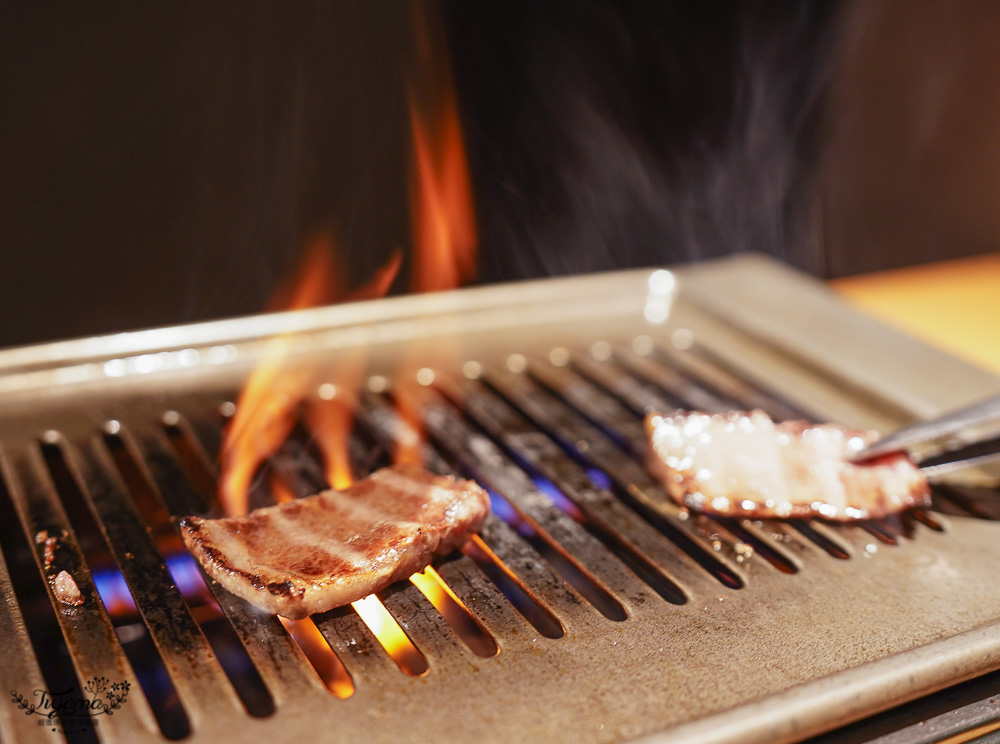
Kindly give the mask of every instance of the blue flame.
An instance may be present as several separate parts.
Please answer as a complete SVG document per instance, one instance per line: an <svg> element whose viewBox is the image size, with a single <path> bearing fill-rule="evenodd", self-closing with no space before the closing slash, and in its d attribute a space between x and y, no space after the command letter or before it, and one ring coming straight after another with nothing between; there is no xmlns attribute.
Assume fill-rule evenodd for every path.
<svg viewBox="0 0 1000 744"><path fill-rule="evenodd" d="M93 570L92 576L97 590L102 602L106 608L123 607L133 613L137 612L134 600L123 575L117 567Z"/></svg>
<svg viewBox="0 0 1000 744"><path fill-rule="evenodd" d="M204 596L206 588L202 574L197 563L190 553L185 551L168 556L165 561L167 567L175 583L184 597Z"/></svg>
<svg viewBox="0 0 1000 744"><path fill-rule="evenodd" d="M612 489L613 483L610 477L601 469L591 467L586 469L587 476L596 487L606 490Z"/></svg>
<svg viewBox="0 0 1000 744"><path fill-rule="evenodd" d="M564 494L562 490L554 483L548 479L537 475L533 477L534 484L546 495L550 498L555 506L563 512L575 520L579 521L583 521L583 516L578 506Z"/></svg>
<svg viewBox="0 0 1000 744"><path fill-rule="evenodd" d="M99 595L106 608L123 608L132 613L138 612L132 594L122 573L117 566L94 569L92 576ZM166 556L165 564L175 584L186 599L205 596L204 580L194 559L187 551Z"/></svg>
<svg viewBox="0 0 1000 744"><path fill-rule="evenodd" d="M491 507L494 514L503 521L508 524L513 525L521 521L516 512L508 501L498 493L491 489L486 489L489 495Z"/></svg>

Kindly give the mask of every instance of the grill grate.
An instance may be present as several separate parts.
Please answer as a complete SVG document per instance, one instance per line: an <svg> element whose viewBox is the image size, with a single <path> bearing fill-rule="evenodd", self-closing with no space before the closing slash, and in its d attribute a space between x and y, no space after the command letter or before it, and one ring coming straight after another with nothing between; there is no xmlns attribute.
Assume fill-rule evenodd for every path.
<svg viewBox="0 0 1000 744"><path fill-rule="evenodd" d="M112 393L91 406L78 399L44 401L5 435L0 461L3 494L19 524L0 530L0 593L8 611L0 617L1 680L15 690L53 689L68 679L57 659L71 659L77 690L98 676L131 686L128 701L111 716L61 719L69 741L237 740L255 734L288 740L319 733L342 740L408 741L455 731L484 742L518 739L617 741L691 722L750 701L988 623L1000 614L1000 590L984 587L971 603L965 579L950 589L945 584L993 528L991 517L959 488L938 492L934 509L860 525L718 519L690 513L672 503L644 470L641 417L648 409L762 407L777 418L816 415L791 398L719 356L711 318L680 308L681 321L661 331L630 321L594 341L566 344L559 333L460 365L443 359L421 392L427 467L473 477L490 491L494 511L479 536L411 582L399 582L372 599L398 624L398 642L387 642L354 607L339 608L293 626L261 614L201 574L183 549L173 517L213 511L216 458L241 373ZM395 441L413 434L395 410L393 385L379 373L359 397L351 453L358 474L387 463ZM301 428L257 480L255 499L266 500L276 478L300 495L322 486L321 468ZM0 735L15 741L51 740L55 734L9 709L0 713ZM62 569L72 574L85 598L78 608L59 603L51 579ZM28 639L25 625L58 627L64 648L39 647L39 630ZM788 740L859 714L844 710L820 716ZM14 576L25 571L42 577L49 603L41 602ZM893 699L883 694L860 713ZM763 740L780 739L773 726ZM871 601L881 594L892 608Z"/></svg>

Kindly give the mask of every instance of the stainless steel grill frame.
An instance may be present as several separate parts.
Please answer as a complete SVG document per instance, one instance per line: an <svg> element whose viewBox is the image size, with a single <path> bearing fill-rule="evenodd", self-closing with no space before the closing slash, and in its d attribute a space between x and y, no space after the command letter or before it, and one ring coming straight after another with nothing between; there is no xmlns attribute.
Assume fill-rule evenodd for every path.
<svg viewBox="0 0 1000 744"><path fill-rule="evenodd" d="M990 569L1000 557L1000 498L991 473L973 473L966 484L985 500L972 505L959 491L938 494L937 511L911 514L897 523L839 527L818 523L740 522L691 515L669 503L641 466L639 414L646 406L762 406L781 416L801 414L884 430L997 392L995 377L883 328L849 310L816 283L759 256L742 256L666 273L639 271L478 289L132 333L0 352L0 473L19 522L0 553L0 682L7 691L45 688L42 669L5 558L30 548L79 684L98 675L132 683L128 703L93 729L100 741L161 741L163 736L96 588L82 542L103 538L126 581L189 722L191 741L229 741L254 736L290 741L312 736L345 741L406 741L462 737L482 741L795 741L1000 667L1000 591ZM359 402L359 421L375 440L399 434L399 426L381 386L426 365L438 374L424 409L430 466L473 474L501 496L511 513L492 517L481 535L485 545L563 632L542 633L485 573L472 551L437 564L441 575L498 643L501 653L489 659L473 653L414 586L396 585L381 598L431 666L424 677L403 675L352 610L317 617L318 626L354 680L355 693L344 700L331 696L283 626L208 582L274 703L270 715L249 716L164 563L158 539L170 540L170 519L211 496L211 451L220 433L219 406L233 398L252 366L274 349L276 335L294 359L336 370L337 360L364 350L371 384ZM0 739L49 742L60 736L0 702ZM58 603L49 583L56 569L72 573L86 599L79 608ZM75 487L103 535L76 535L65 489ZM164 416L188 435L202 465L184 463L166 433ZM60 538L54 560L47 566L41 532Z"/></svg>

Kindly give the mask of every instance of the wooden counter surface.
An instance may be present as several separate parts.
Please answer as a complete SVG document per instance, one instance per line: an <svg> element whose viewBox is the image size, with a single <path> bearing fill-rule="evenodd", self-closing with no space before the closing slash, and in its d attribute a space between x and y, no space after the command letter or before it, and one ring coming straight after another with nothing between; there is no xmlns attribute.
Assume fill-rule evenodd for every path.
<svg viewBox="0 0 1000 744"><path fill-rule="evenodd" d="M829 284L860 310L902 331L989 370L1000 373L1000 253L833 280Z"/></svg>

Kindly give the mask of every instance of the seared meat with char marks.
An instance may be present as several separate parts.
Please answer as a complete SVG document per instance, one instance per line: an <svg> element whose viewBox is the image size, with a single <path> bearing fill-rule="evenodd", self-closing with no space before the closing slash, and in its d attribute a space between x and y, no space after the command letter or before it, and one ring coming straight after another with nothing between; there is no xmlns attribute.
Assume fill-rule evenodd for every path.
<svg viewBox="0 0 1000 744"><path fill-rule="evenodd" d="M416 466L394 466L377 471L343 491L328 491L281 505L259 509L246 516L209 519L190 516L180 522L186 546L210 575L231 592L267 611L295 619L353 602L423 569L435 554L449 553L480 528L489 511L489 497L477 484L445 476L436 476Z"/></svg>

